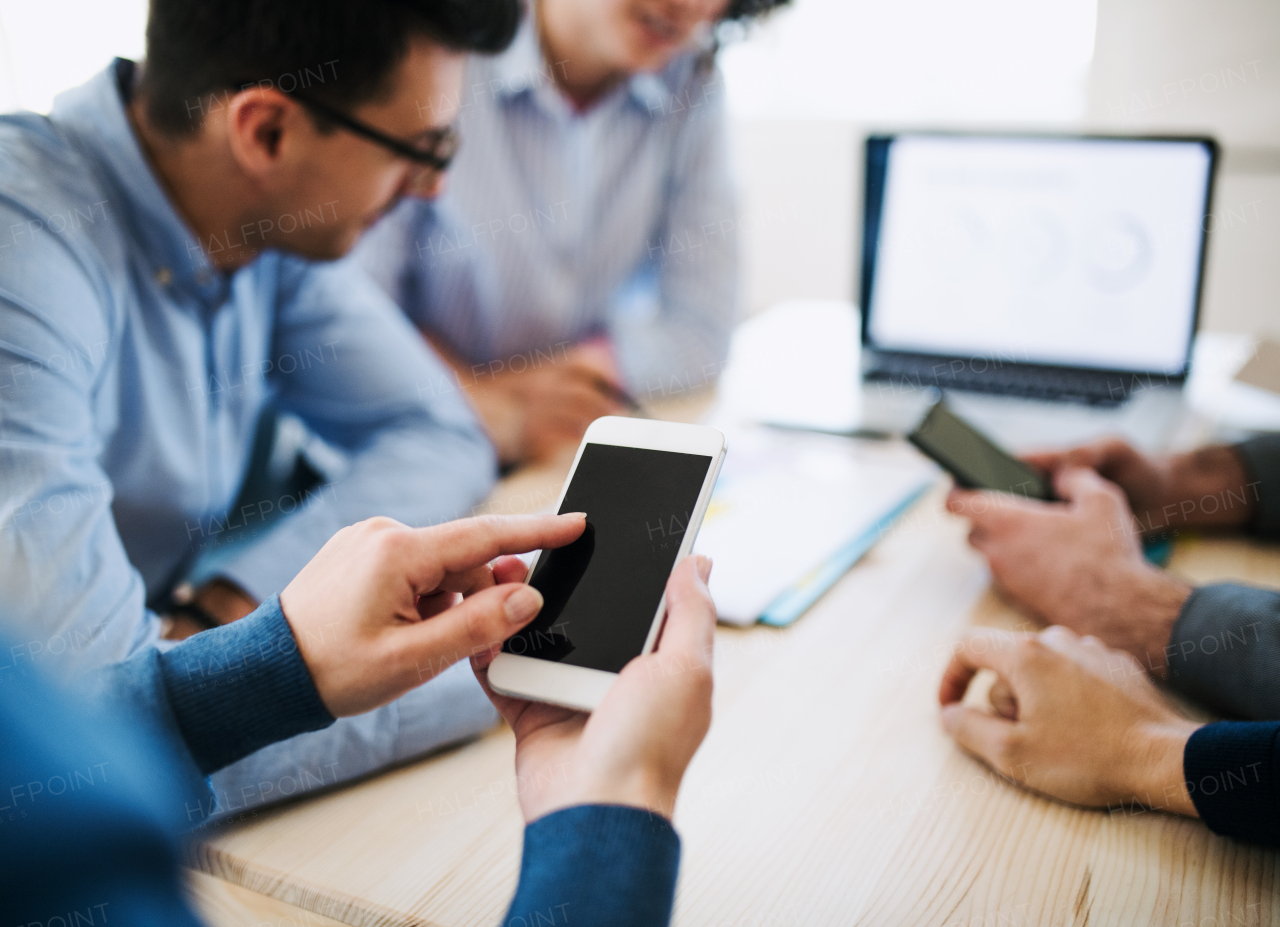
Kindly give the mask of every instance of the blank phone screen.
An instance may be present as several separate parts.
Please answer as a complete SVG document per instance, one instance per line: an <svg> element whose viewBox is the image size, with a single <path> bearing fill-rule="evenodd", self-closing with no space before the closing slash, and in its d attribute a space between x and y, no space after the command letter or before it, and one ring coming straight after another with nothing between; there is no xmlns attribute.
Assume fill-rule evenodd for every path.
<svg viewBox="0 0 1280 927"><path fill-rule="evenodd" d="M582 536L568 546L543 553L529 581L545 599L542 611L532 623L505 643L503 652L616 673L641 652L694 511L706 475L713 462L710 456L591 443L585 446L559 512L586 512L587 524Z"/></svg>
<svg viewBox="0 0 1280 927"><path fill-rule="evenodd" d="M1051 488L1043 476L1027 464L1011 456L949 410L944 403L939 402L931 410L910 438L914 444L952 473L958 484L965 488L994 490L1046 500L1053 499Z"/></svg>

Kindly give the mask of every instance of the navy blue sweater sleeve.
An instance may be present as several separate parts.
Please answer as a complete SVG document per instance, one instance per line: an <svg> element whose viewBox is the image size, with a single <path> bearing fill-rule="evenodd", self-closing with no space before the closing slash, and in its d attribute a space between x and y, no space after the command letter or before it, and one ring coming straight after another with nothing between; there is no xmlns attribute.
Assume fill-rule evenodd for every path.
<svg viewBox="0 0 1280 927"><path fill-rule="evenodd" d="M1191 735L1184 752L1184 774L1191 797L1201 818L1214 833L1280 848L1280 722L1220 722L1203 726Z"/></svg>
<svg viewBox="0 0 1280 927"><path fill-rule="evenodd" d="M189 828L200 824L214 805L206 776L270 743L329 725L334 721L321 700L274 595L248 616L229 625L199 633L166 652L147 647L129 659L103 670L96 682L96 701L115 713L129 715L152 742L160 744L170 757L169 776L182 799L181 827Z"/></svg>
<svg viewBox="0 0 1280 927"><path fill-rule="evenodd" d="M670 923L680 856L680 841L670 823L661 816L633 807L610 805L585 805L567 808L534 821L525 830L520 878L516 893L502 923L503 927L562 927L587 923L596 927L661 927Z"/></svg>
<svg viewBox="0 0 1280 927"><path fill-rule="evenodd" d="M158 658L170 705L188 750L206 776L269 744L332 724L334 719L323 704L279 604L278 596L271 596L249 617L193 636Z"/></svg>

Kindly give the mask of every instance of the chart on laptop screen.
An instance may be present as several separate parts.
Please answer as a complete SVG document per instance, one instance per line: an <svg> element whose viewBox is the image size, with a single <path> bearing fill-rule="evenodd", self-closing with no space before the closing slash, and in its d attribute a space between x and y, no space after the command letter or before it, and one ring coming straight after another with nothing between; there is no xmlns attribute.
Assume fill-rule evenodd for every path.
<svg viewBox="0 0 1280 927"><path fill-rule="evenodd" d="M909 136L898 136L889 148L867 329L876 348L920 353L1005 358L1012 361L1152 372L1181 372L1187 355L1196 305L1211 154L1200 141L1057 138Z"/></svg>

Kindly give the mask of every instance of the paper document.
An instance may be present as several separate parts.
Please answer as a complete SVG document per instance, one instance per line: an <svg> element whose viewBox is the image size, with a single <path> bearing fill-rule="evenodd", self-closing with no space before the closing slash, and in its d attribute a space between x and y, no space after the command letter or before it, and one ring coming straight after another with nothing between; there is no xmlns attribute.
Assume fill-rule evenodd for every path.
<svg viewBox="0 0 1280 927"><path fill-rule="evenodd" d="M874 442L746 427L726 431L728 454L694 549L714 559L710 587L721 621L747 625L764 617L770 623L787 624L833 583L878 537L892 517L938 478L939 470L904 442Z"/></svg>

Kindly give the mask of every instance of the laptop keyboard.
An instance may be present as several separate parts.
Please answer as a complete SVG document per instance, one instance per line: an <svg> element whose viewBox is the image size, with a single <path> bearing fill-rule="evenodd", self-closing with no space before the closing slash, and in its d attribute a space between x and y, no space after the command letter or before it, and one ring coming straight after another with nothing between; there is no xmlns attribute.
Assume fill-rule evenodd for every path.
<svg viewBox="0 0 1280 927"><path fill-rule="evenodd" d="M1067 401L1106 406L1118 405L1128 397L1130 377L1119 374L1022 365L1004 365L975 371L968 362L959 371L943 359L877 354L866 376L874 380L890 380L910 387L966 390L1056 401Z"/></svg>

